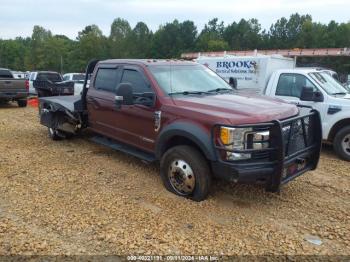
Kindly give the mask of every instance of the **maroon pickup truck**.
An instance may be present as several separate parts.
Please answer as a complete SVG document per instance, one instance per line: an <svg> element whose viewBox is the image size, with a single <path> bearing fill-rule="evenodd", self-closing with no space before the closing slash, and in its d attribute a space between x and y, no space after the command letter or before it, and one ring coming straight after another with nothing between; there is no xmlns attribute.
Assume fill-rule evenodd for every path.
<svg viewBox="0 0 350 262"><path fill-rule="evenodd" d="M49 136L55 140L59 140L88 128L98 134L91 139L96 142L127 153L149 162L159 161L161 177L166 188L173 193L198 201L205 199L210 191L212 177L222 178L236 183L263 183L268 191L277 192L282 185L317 166L319 159L321 143L321 126L319 114L310 108L299 108L294 105L285 103L280 100L254 95L237 95L225 81L209 69L196 63L174 60L108 60L106 61L92 61L87 68L85 83L81 96L51 97L40 98L40 113L41 123L48 127ZM85 84L92 73L89 89Z"/></svg>

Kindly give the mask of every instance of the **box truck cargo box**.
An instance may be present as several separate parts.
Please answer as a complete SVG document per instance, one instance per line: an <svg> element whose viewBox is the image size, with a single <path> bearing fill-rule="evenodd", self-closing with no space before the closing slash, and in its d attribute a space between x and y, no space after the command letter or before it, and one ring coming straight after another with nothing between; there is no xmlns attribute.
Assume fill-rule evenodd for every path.
<svg viewBox="0 0 350 262"><path fill-rule="evenodd" d="M295 63L294 59L277 55L269 56L259 55L257 56L236 56L214 57L199 57L195 61L208 67L218 74L228 82L230 77L237 78L237 89L255 89L264 90L271 75L275 70L282 69L292 69L295 67Z"/></svg>

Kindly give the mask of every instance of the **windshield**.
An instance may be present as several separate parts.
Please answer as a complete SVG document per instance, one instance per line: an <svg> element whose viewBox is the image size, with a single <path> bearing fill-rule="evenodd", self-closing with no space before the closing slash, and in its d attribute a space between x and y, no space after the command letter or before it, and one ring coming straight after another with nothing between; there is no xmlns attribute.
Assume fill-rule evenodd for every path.
<svg viewBox="0 0 350 262"><path fill-rule="evenodd" d="M339 82L335 80L332 76L325 72L316 72L314 73L310 73L309 75L325 90L328 94L333 95L338 95L345 94L349 93Z"/></svg>
<svg viewBox="0 0 350 262"><path fill-rule="evenodd" d="M221 78L215 73L209 69L204 66L200 65L171 65L165 66L151 66L150 70L161 88L162 88L166 94L183 93L187 92L190 93L215 91L216 90L232 90L232 88Z"/></svg>

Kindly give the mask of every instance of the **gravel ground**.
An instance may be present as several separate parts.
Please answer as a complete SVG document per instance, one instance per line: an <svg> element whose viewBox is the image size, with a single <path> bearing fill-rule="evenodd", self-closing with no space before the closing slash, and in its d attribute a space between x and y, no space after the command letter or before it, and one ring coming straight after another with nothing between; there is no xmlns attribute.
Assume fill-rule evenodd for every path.
<svg viewBox="0 0 350 262"><path fill-rule="evenodd" d="M198 203L175 196L164 189L156 165L147 165L136 159L95 144L83 137L56 142L50 140L44 127L39 124L36 108L19 108L14 104L0 105L0 255L19 254L51 255L58 254L113 254L126 255L130 254L175 255L184 254L241 255L266 255L270 254L289 255L350 255L350 171L350 163L338 160L330 148L324 148L318 170L303 176L285 186L280 194L265 193L262 187L230 184L217 180L208 200ZM321 245L312 244L305 239L316 237L322 241Z"/></svg>

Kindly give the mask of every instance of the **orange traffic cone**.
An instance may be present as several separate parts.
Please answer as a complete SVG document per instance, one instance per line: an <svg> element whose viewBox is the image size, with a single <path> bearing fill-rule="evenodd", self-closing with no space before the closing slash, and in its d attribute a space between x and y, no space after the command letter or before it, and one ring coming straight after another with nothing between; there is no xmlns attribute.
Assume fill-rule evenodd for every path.
<svg viewBox="0 0 350 262"><path fill-rule="evenodd" d="M39 102L37 97L35 97L33 98L28 99L28 105L33 106L31 107L36 107L37 109Z"/></svg>

